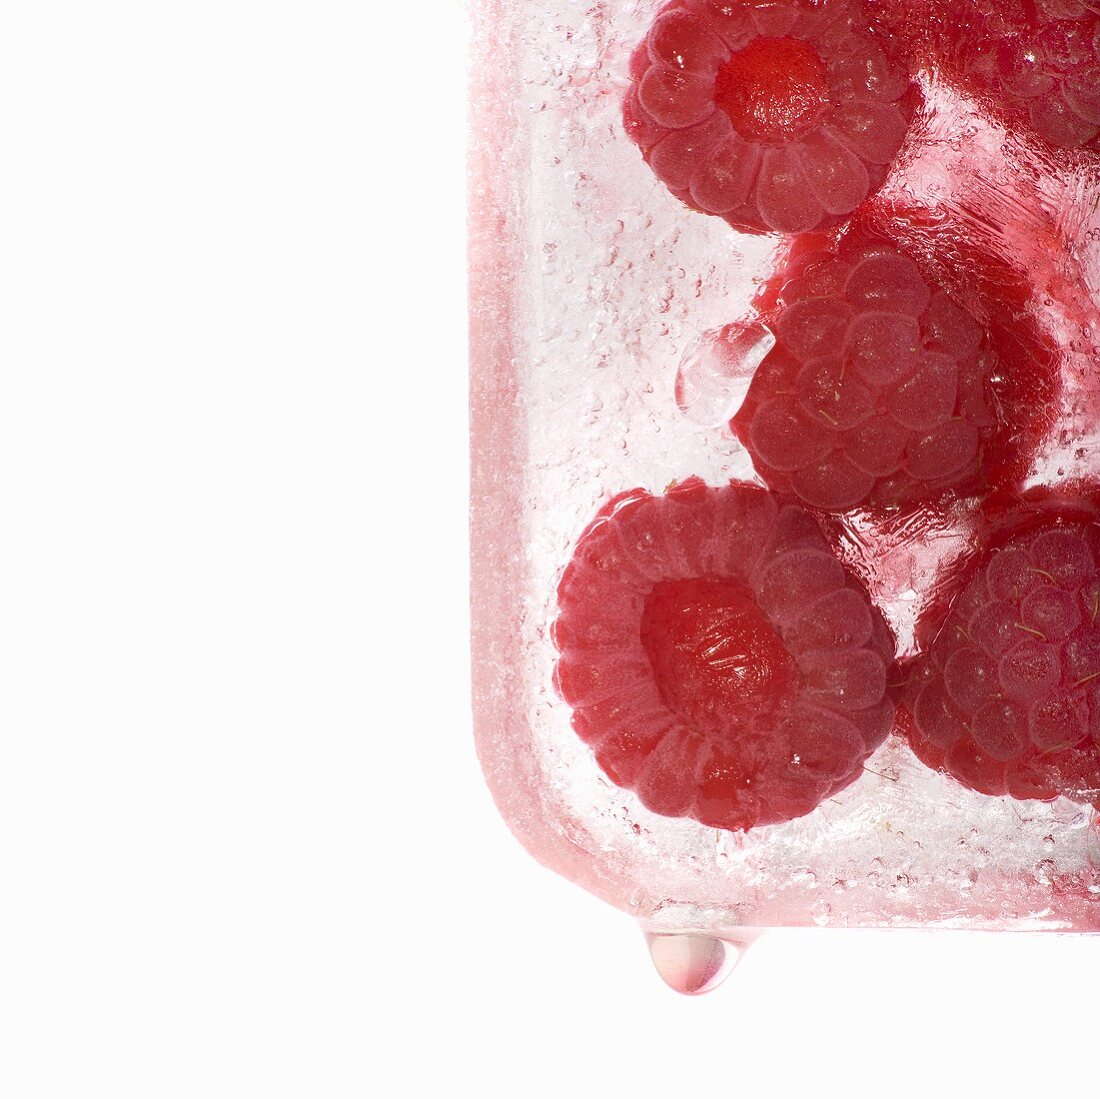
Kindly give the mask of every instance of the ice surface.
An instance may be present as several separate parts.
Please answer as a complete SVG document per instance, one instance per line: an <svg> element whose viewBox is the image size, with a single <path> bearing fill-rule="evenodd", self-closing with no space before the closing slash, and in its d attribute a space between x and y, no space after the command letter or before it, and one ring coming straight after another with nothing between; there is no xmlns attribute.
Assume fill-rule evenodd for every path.
<svg viewBox="0 0 1100 1099"><path fill-rule="evenodd" d="M609 496L635 486L657 491L695 474L711 484L754 477L746 454L724 425L724 404L737 402L737 384L719 385L712 333L733 322L751 324L750 302L784 257L783 238L744 236L679 204L647 169L619 125L629 55L662 5L656 0L521 3L481 0L475 5L481 57L475 58L472 239L475 702L479 749L489 783L509 824L537 858L663 933L786 925L1100 928L1100 851L1091 811L1063 800L1050 804L986 798L922 766L900 740L890 738L855 784L805 818L739 835L653 815L603 776L551 684L556 655L549 637L558 580L580 531ZM1037 289L1029 304L1030 319L1059 344L1066 387L1057 422L1029 478L1046 484L1100 468L1096 407L1097 330L1094 302L1100 290L1100 195L1095 162L1085 154L1056 158L929 77L924 110L876 203L883 220L908 248L932 255L953 294L973 294L952 262L952 241L974 241L1016 256ZM915 619L972 544L967 505L885 521L857 514L835 520L847 563L861 573L897 632L900 652L913 652Z"/></svg>
<svg viewBox="0 0 1100 1099"><path fill-rule="evenodd" d="M751 316L702 335L695 346L686 351L677 373L675 385L675 400L680 411L688 421L700 427L723 429L739 410L744 400L756 369L776 344L775 336L757 317Z"/></svg>

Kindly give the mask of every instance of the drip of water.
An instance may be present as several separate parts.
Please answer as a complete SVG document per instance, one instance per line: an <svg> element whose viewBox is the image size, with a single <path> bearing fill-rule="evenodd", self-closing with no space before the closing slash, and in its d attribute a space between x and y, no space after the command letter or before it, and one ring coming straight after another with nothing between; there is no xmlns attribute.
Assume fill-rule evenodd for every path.
<svg viewBox="0 0 1100 1099"><path fill-rule="evenodd" d="M741 407L757 368L776 343L775 335L754 316L737 320L721 328L706 331L685 354L676 376L675 395L677 407L688 421L702 428L716 428L725 426Z"/></svg>
<svg viewBox="0 0 1100 1099"><path fill-rule="evenodd" d="M674 991L687 995L698 995L711 991L722 983L737 964L750 942L736 942L693 933L674 934L646 933L646 938L651 958L659 976Z"/></svg>

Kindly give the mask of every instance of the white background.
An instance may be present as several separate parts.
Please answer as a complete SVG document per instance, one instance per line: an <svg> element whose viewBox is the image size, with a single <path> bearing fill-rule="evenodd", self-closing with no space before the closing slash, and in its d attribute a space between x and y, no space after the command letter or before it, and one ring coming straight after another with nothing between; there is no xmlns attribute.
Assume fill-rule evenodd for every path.
<svg viewBox="0 0 1100 1099"><path fill-rule="evenodd" d="M480 781L470 734L466 642L466 391L463 247L466 19L458 2L80 2L7 4L0 26L0 533L0 1096L61 1097L656 1096L1019 1096L1095 1090L1098 941L1002 936L800 933L765 938L719 993L681 1000L658 983L629 920L537 866L509 836Z"/></svg>

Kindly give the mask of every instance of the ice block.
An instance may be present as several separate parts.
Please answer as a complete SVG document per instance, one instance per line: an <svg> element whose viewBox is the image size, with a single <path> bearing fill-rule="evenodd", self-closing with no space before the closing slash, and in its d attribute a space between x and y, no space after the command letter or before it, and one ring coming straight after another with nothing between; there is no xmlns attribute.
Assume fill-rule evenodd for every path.
<svg viewBox="0 0 1100 1099"><path fill-rule="evenodd" d="M486 779L510 829L538 860L638 920L660 973L681 992L714 988L741 949L769 927L908 927L1072 931L1100 930L1100 563L1097 308L1100 292L1100 162L1095 151L1097 12L1079 0L687 0L593 5L475 2L471 153L472 581L475 732ZM1008 25L1042 45L1021 55L1003 44Z"/></svg>

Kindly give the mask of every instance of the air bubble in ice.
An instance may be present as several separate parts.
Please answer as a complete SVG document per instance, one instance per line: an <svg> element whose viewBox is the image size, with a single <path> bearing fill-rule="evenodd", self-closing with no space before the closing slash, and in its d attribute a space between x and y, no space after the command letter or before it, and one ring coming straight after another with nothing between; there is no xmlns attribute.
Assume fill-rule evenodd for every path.
<svg viewBox="0 0 1100 1099"><path fill-rule="evenodd" d="M738 412L744 400L756 369L775 345L775 335L754 317L739 320L720 328L705 332L683 358L676 378L675 397L678 408L688 421L700 427L714 428L723 426Z"/></svg>

